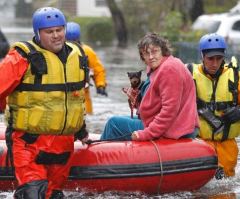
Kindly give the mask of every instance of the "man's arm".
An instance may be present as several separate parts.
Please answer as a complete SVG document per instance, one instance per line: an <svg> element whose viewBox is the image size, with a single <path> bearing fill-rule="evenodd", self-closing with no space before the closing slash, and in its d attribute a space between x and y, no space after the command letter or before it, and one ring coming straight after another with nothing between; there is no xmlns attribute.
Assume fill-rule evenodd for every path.
<svg viewBox="0 0 240 199"><path fill-rule="evenodd" d="M222 118L226 123L230 123L231 124L239 121L240 119L240 81L238 81L238 106L234 107L232 107L230 108L225 110L223 115ZM239 72L238 74L240 74Z"/></svg>
<svg viewBox="0 0 240 199"><path fill-rule="evenodd" d="M106 72L104 67L99 58L92 48L84 44L83 44L82 48L83 46L84 51L88 57L89 64L89 68L93 71L94 82L96 86L97 87L101 86L106 87Z"/></svg>

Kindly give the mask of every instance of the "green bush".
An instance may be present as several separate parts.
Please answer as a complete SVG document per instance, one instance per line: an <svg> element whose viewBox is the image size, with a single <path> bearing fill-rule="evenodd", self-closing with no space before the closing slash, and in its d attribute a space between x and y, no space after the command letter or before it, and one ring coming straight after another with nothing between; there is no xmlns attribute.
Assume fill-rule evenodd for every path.
<svg viewBox="0 0 240 199"><path fill-rule="evenodd" d="M114 35L112 25L103 21L97 21L99 22L92 23L87 26L87 40L95 43L99 45L107 45L112 43Z"/></svg>
<svg viewBox="0 0 240 199"><path fill-rule="evenodd" d="M106 45L111 44L111 43L114 39L114 33L113 26L111 18L105 17L78 17L74 18L68 19L68 21L74 21L80 24L81 28L81 41L94 44L101 45Z"/></svg>
<svg viewBox="0 0 240 199"><path fill-rule="evenodd" d="M198 42L201 37L206 34L207 34L207 32L203 30L189 30L187 31L181 31L181 39L178 41L194 42Z"/></svg>
<svg viewBox="0 0 240 199"><path fill-rule="evenodd" d="M186 29L182 28L183 25L181 19L181 13L175 11L173 12L168 13L165 19L165 23L163 27L163 30L159 33L163 36L167 38L171 42L183 42L181 41L190 42L198 42L201 37L205 34L208 33L203 30L191 30L191 27L189 26L188 25Z"/></svg>
<svg viewBox="0 0 240 199"><path fill-rule="evenodd" d="M180 12L172 11L167 14L165 18L165 22L162 31L161 30L160 35L166 38L171 42L179 41L180 37L180 33L182 24L181 17L182 17Z"/></svg>

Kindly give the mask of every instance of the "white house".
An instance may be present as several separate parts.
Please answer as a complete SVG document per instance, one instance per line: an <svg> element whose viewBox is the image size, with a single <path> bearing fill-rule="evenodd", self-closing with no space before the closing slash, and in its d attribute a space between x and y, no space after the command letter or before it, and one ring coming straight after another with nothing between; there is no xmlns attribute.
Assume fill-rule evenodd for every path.
<svg viewBox="0 0 240 199"><path fill-rule="evenodd" d="M76 15L79 16L89 16L93 17L100 16L106 16L110 17L111 15L111 14L106 4L105 0L77 0L76 5Z"/></svg>

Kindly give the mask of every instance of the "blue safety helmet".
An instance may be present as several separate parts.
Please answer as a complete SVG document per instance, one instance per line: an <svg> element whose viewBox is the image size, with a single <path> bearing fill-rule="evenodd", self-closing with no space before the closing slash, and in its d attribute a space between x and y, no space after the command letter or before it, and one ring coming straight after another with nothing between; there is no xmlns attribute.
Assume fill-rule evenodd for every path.
<svg viewBox="0 0 240 199"><path fill-rule="evenodd" d="M80 40L81 33L80 29L80 25L77 23L73 22L69 22L67 23L66 34L66 39L72 41L76 41Z"/></svg>
<svg viewBox="0 0 240 199"><path fill-rule="evenodd" d="M53 7L44 7L35 11L32 18L32 23L34 31L36 38L37 41L40 41L39 30L43 28L47 28L59 26L66 26L66 22L64 14L58 9Z"/></svg>
<svg viewBox="0 0 240 199"><path fill-rule="evenodd" d="M205 55L205 54L209 57L216 55L220 55L223 56L225 55L225 51L227 47L226 43L223 37L215 33L210 33L212 34L207 34L201 37L201 38L199 42L199 49L201 53Z"/></svg>

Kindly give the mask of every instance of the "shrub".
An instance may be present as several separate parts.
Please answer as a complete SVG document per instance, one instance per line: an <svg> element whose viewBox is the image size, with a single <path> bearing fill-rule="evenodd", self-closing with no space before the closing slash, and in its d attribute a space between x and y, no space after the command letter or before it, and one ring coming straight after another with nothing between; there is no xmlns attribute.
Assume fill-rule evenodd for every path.
<svg viewBox="0 0 240 199"><path fill-rule="evenodd" d="M68 19L68 21L74 21L80 24L81 28L81 41L94 44L103 45L107 45L111 43L113 41L114 37L114 33L113 26L111 18L105 17L75 17L77 18Z"/></svg>
<svg viewBox="0 0 240 199"><path fill-rule="evenodd" d="M108 23L105 21L97 21L97 22L89 24L87 27L87 40L92 43L93 42L97 44L98 45L107 45L112 43L114 35L113 30L112 24Z"/></svg>

